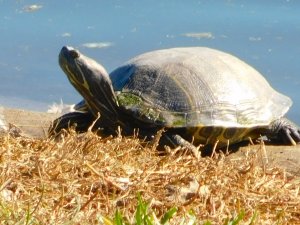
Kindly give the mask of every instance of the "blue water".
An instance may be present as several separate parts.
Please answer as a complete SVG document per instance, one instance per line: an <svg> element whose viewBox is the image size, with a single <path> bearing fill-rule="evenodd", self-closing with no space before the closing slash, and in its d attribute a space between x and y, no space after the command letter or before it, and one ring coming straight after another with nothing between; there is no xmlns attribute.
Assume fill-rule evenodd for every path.
<svg viewBox="0 0 300 225"><path fill-rule="evenodd" d="M130 0L126 1L116 0L53 0L49 1L5 0L0 0L0 105L45 111L50 104L62 101L67 104L78 102L81 98L70 84L58 65L57 57L62 45L71 45L100 62L110 71L128 59L140 53L151 50L179 46L208 46L229 52L241 58L253 66L263 74L275 89L291 97L295 101L287 116L300 124L300 65L300 1L294 0L255 0L247 1L221 0L217 1L141 0Z"/></svg>

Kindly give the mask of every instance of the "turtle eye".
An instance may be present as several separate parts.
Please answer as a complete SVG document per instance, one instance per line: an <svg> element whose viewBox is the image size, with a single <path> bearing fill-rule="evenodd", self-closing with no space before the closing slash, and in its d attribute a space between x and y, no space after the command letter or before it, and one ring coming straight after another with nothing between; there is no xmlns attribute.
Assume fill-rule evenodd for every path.
<svg viewBox="0 0 300 225"><path fill-rule="evenodd" d="M70 52L69 52L71 57L74 58L74 59L79 57L79 52L78 51L74 49L75 50L70 50Z"/></svg>

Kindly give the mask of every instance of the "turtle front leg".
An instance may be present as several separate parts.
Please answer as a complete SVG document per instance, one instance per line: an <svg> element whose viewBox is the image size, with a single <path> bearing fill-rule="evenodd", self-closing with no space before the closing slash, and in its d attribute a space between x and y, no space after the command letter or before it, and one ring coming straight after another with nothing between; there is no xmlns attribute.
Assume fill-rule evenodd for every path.
<svg viewBox="0 0 300 225"><path fill-rule="evenodd" d="M95 119L95 118L91 113L87 112L71 112L61 116L53 121L48 131L48 135L50 136L54 136L58 134L63 129L68 129L71 127L75 126L75 130L78 132L86 132L91 125Z"/></svg>
<svg viewBox="0 0 300 225"><path fill-rule="evenodd" d="M267 130L267 137L277 142L284 144L295 145L300 142L300 128L295 124L289 120L285 118L281 118L272 122Z"/></svg>

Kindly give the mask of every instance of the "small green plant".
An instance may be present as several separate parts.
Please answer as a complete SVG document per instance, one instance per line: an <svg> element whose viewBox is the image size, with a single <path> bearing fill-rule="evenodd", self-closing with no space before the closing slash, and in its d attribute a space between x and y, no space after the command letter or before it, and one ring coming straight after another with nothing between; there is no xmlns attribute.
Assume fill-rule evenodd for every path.
<svg viewBox="0 0 300 225"><path fill-rule="evenodd" d="M139 192L138 194L138 204L135 216L136 222L137 225L150 224L148 225L153 224L153 218L150 217L148 213L149 204L148 204L145 202L143 200Z"/></svg>
<svg viewBox="0 0 300 225"><path fill-rule="evenodd" d="M170 220L176 213L178 209L175 207L173 207L166 212L162 217L160 221L158 221L155 215L149 208L149 203L145 202L142 198L140 193L138 193L137 198L138 198L138 202L136 211L135 216L135 220L134 224L139 225L153 225L157 224L162 225L168 224ZM115 214L113 219L109 219L108 217L101 217L101 222L106 225L129 225L129 224L118 210L116 210Z"/></svg>
<svg viewBox="0 0 300 225"><path fill-rule="evenodd" d="M169 222L178 211L178 207L173 207L168 210L162 217L159 221L149 207L149 203L145 202L139 192L137 196L138 199L138 203L134 219L135 219L133 224L138 225L169 225ZM106 217L101 217L101 222L106 225L130 225L130 223L126 221L120 212L116 210L113 220ZM223 225L238 225L242 223L245 218L245 211L241 210L236 217L230 219L230 218L225 219ZM196 224L196 216L191 209L180 222L179 225L192 225ZM255 224L258 215L258 211L255 211L249 223L249 225ZM208 220L203 223L203 225L211 225L212 223Z"/></svg>
<svg viewBox="0 0 300 225"><path fill-rule="evenodd" d="M225 220L224 225L239 225L241 221L242 222L245 217L245 211L242 209L236 217L232 219L228 219L228 218ZM259 212L255 211L251 218L249 225L251 225L255 224L256 218L257 220L258 213Z"/></svg>

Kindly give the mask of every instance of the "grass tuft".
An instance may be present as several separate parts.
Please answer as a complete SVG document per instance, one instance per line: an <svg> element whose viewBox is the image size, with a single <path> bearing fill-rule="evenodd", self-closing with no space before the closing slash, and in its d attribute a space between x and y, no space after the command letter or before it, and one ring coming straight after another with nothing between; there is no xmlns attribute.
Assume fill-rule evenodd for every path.
<svg viewBox="0 0 300 225"><path fill-rule="evenodd" d="M150 145L146 145L136 138L125 137L119 136L115 138L110 137L102 138L90 132L80 135L72 133L58 141L47 139L34 139L5 135L0 137L0 224L144 224L231 224L297 224L300 220L300 211L299 178L286 175L284 171L278 168L258 167L254 162L258 154L252 154L240 160L231 160L216 151L213 157L195 159L192 154L181 149L169 149L165 152L159 152ZM255 147L250 147L250 151L256 152Z"/></svg>

